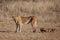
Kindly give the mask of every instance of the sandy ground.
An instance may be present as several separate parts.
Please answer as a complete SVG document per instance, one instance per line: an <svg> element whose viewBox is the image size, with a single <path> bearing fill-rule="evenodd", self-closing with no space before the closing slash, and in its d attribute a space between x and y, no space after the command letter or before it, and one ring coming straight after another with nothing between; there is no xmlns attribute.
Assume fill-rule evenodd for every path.
<svg viewBox="0 0 60 40"><path fill-rule="evenodd" d="M15 29L14 30L11 28L11 30L5 31L6 29L4 29L3 31L2 30L0 30L0 40L60 40L60 27L59 26L56 27L56 31L55 32L43 32L43 33L42 32L36 32L34 33L32 32L32 28L31 27L26 27L26 28L23 27L22 30L21 34L20 32L18 32L16 33L14 32ZM25 25L26 26L26 25ZM56 25L55 26L56 26ZM3 29L3 28L2 29ZM7 28L8 29L8 28ZM12 31L11 31L12 30Z"/></svg>
<svg viewBox="0 0 60 40"><path fill-rule="evenodd" d="M10 0L0 0L0 40L60 40L60 0L28 0L30 1L26 0L19 0L21 1L14 0L16 1L12 0L14 1ZM16 33L14 32L16 28L15 22L13 21L12 16L32 16L30 15L34 15L38 16L38 26L37 30L38 28L37 32L33 33L32 30L33 30L31 26L32 25L23 25L22 32L21 33L19 32ZM40 30L40 28L54 28L57 30L54 32L43 32L43 34ZM6 2L5 3L5 1L6 1Z"/></svg>
<svg viewBox="0 0 60 40"><path fill-rule="evenodd" d="M48 33L18 33L8 32L10 33L4 32L0 32L0 40L60 40L60 31L56 32Z"/></svg>

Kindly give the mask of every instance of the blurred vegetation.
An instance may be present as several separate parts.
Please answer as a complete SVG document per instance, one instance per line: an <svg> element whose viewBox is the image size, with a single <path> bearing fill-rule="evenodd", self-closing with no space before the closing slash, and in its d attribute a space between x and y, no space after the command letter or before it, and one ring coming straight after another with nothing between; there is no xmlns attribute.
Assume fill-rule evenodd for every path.
<svg viewBox="0 0 60 40"><path fill-rule="evenodd" d="M14 16L30 16L34 15L38 16L39 23L60 23L60 0L0 0L0 24L4 24L9 25L7 24L12 25L13 25L13 21L11 17Z"/></svg>

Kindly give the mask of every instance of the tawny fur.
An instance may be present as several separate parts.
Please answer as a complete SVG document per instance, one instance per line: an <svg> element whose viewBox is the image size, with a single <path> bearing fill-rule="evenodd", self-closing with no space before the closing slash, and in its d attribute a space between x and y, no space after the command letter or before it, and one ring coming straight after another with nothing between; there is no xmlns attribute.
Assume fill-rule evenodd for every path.
<svg viewBox="0 0 60 40"><path fill-rule="evenodd" d="M16 17L12 17L16 24L16 32L18 32L18 29L21 33L22 26L23 24L27 24L31 23L31 24L33 28L33 32L37 31L36 30L37 24L37 16L31 16L27 17L20 16Z"/></svg>
<svg viewBox="0 0 60 40"><path fill-rule="evenodd" d="M43 32L53 32L57 29L51 28L41 28L40 31Z"/></svg>

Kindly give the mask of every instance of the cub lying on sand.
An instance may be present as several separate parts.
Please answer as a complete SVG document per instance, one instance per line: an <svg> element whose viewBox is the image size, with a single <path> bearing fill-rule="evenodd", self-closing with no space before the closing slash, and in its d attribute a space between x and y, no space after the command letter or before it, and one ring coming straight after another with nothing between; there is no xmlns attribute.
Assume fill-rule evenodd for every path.
<svg viewBox="0 0 60 40"><path fill-rule="evenodd" d="M43 32L53 32L57 29L51 28L41 28L40 31Z"/></svg>

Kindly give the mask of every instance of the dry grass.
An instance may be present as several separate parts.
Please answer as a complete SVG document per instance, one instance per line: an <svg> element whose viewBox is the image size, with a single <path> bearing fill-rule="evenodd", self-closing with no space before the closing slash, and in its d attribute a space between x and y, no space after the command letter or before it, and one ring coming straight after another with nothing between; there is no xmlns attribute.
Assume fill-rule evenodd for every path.
<svg viewBox="0 0 60 40"><path fill-rule="evenodd" d="M60 40L60 0L0 0L0 40ZM12 18L12 16L31 16L29 15L34 15L38 16L38 25L39 25L38 29L39 31L38 31L35 33L32 32L32 28L29 23L29 25L24 25L24 27L22 29L22 33L18 32L19 33L14 33L16 27L14 22ZM52 33L46 32L48 33L44 32L46 33L41 33L40 30L39 29L41 28L39 27L52 28L56 28L57 31L55 32L50 32ZM40 32L40 33L39 34L39 32Z"/></svg>

